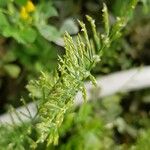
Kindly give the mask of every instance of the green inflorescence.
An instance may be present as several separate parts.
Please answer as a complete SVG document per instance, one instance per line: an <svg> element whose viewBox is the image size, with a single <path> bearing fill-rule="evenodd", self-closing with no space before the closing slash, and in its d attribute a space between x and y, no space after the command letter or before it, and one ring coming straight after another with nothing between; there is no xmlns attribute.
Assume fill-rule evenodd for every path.
<svg viewBox="0 0 150 150"><path fill-rule="evenodd" d="M105 33L101 34L97 31L95 23L93 19L89 16L87 16L87 20L88 20L91 26L91 30L93 34L92 37L89 37L85 24L83 22L79 21L81 28L81 33L77 35L76 39L74 41L71 36L66 32L64 36L65 48L66 54L62 57L59 56L59 60L58 69L50 74L42 73L41 77L36 81L31 81L27 87L33 100L37 100L38 112L38 117L37 122L34 123L34 129L37 133L36 144L34 145L41 143L46 142L48 147L51 144L58 144L59 134L58 130L62 123L65 115L67 111L69 111L72 107L74 102L74 98L78 91L82 91L84 100L86 100L86 91L84 85L84 81L89 78L95 86L96 85L96 81L94 77L90 74L91 69L99 62L102 55L104 49L108 49L113 41L117 39L121 34L121 30L126 24L128 20L129 15L128 13L123 16L117 17L116 22L112 25L109 24L109 17L106 5L104 3L103 13ZM135 7L137 0L131 0L131 3L128 4L128 12L132 12Z"/></svg>

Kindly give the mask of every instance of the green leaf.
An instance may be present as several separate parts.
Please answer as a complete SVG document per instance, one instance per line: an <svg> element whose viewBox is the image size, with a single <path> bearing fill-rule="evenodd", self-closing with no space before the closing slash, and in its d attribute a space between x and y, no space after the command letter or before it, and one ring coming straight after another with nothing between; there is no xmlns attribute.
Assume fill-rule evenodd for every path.
<svg viewBox="0 0 150 150"><path fill-rule="evenodd" d="M18 29L13 26L7 26L3 29L3 33L2 33L4 37L12 37L20 43L24 43L25 44L24 40L21 39L23 38L20 38L19 34Z"/></svg>
<svg viewBox="0 0 150 150"><path fill-rule="evenodd" d="M0 7L6 6L6 5L8 2L8 0L0 0Z"/></svg>
<svg viewBox="0 0 150 150"><path fill-rule="evenodd" d="M15 2L19 5L25 5L27 2L27 0L15 0Z"/></svg>
<svg viewBox="0 0 150 150"><path fill-rule="evenodd" d="M40 33L43 37L49 41L56 41L59 37L60 39L60 33L54 26L48 25L44 24L46 25L41 25L37 27Z"/></svg>
<svg viewBox="0 0 150 150"><path fill-rule="evenodd" d="M21 33L19 33L21 38L27 43L33 43L35 40L37 36L37 35L36 31L32 28L24 28L24 29L19 32Z"/></svg>
<svg viewBox="0 0 150 150"><path fill-rule="evenodd" d="M5 71L13 78L17 78L20 72L20 68L16 65L12 64L8 64L4 66Z"/></svg>
<svg viewBox="0 0 150 150"><path fill-rule="evenodd" d="M5 15L1 12L0 13L0 30L3 30L3 27L10 25L9 24Z"/></svg>
<svg viewBox="0 0 150 150"><path fill-rule="evenodd" d="M54 9L56 8L52 6L52 3L48 2L43 2L45 3L41 3L37 8L37 10L36 10L39 16L40 20L39 21L42 19L43 20L47 19L53 16L58 16L58 13L56 9Z"/></svg>
<svg viewBox="0 0 150 150"><path fill-rule="evenodd" d="M37 36L36 31L32 28L30 28L28 27L21 30L16 28L17 27L11 26L7 26L5 29L4 27L3 34L5 37L12 37L20 43L25 44L29 43L33 43L35 40Z"/></svg>

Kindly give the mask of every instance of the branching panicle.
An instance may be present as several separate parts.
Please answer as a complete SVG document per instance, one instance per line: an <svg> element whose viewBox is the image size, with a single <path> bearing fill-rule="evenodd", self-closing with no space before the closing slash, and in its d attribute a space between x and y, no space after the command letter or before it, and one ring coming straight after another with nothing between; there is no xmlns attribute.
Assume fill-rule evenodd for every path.
<svg viewBox="0 0 150 150"><path fill-rule="evenodd" d="M83 35L79 34L74 42L72 38L66 31L64 38L66 54L63 58L59 58L60 62L59 67L59 71L61 72L61 76L58 77L56 84L53 85L52 88L47 88L52 92L46 96L47 101L45 101L39 105L39 116L41 120L37 125L40 136L39 137L38 142L44 142L47 138L48 144L52 143L57 144L58 142L58 130L63 120L65 113L70 109L73 104L73 100L77 92L80 90L83 92L84 99L86 99L86 92L84 87L84 83L85 79L89 78L95 86L96 85L96 81L94 77L90 73L91 69L95 66L96 63L100 61L100 57L99 55L104 49L109 47L111 43L117 38L120 33L121 29L123 28L127 21L127 17L121 17L117 19L115 24L111 27L110 27L108 19L109 18L106 5L104 4L103 14L104 19L104 23L106 34L102 35L101 34L102 40L100 40L98 31L96 30L96 26L93 19L89 16L87 16L87 20L90 22L93 35L94 39L93 40L89 38L85 24L83 22L79 21ZM93 49L93 47L98 48L97 50ZM131 9L134 7L130 7L130 11ZM97 44L94 46L92 45Z"/></svg>
<svg viewBox="0 0 150 150"><path fill-rule="evenodd" d="M100 61L100 58L104 49L108 49L112 42L117 39L120 35L121 30L127 22L128 15L122 16L124 17L119 17L114 25L110 26L108 17L109 18L106 5L104 3L103 13L105 33L102 35L96 30L96 26L94 20L89 16L87 16L87 19L90 23L94 39L90 39L85 25L83 22L79 21L81 28L82 33L78 35L75 41L72 38L66 31L64 38L66 54L63 58L59 57L58 71L54 71L54 72L50 74L42 73L41 77L36 81L31 81L27 87L30 92L31 98L38 100L38 110L39 120L36 125L36 129L39 135L37 141L37 143L43 142L47 140L47 145L52 143L57 145L59 135L58 131L63 121L65 115L68 110L73 106L74 98L77 92L81 90L83 94L83 98L86 99L86 92L84 86L84 82L88 77L94 85L96 85L96 81L94 77L90 74L91 69ZM132 11L136 4L137 0L131 0L131 4L129 4L128 12Z"/></svg>

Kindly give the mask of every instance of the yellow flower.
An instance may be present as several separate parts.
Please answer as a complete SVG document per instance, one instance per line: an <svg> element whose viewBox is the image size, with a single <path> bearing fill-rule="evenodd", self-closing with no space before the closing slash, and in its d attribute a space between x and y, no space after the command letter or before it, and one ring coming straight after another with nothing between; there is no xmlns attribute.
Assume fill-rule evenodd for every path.
<svg viewBox="0 0 150 150"><path fill-rule="evenodd" d="M21 18L25 20L28 19L29 16L27 11L26 11L25 7L22 7L20 13Z"/></svg>
<svg viewBox="0 0 150 150"><path fill-rule="evenodd" d="M33 3L31 3L33 2L29 0L26 5L22 7L20 13L20 17L24 20L26 20L30 18L30 14L28 14L34 11L35 11L35 7Z"/></svg>
<svg viewBox="0 0 150 150"><path fill-rule="evenodd" d="M31 2L33 1L28 1L25 7L26 11L30 13L31 12L35 11L35 7L33 3Z"/></svg>

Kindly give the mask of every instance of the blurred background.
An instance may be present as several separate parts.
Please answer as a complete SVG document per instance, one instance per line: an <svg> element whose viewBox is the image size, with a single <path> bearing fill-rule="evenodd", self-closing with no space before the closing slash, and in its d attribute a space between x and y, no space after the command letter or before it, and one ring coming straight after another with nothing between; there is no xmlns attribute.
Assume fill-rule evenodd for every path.
<svg viewBox="0 0 150 150"><path fill-rule="evenodd" d="M63 39L63 33L67 30L74 38L80 30L80 27L78 26L77 19L82 20L86 23L85 17L86 13L96 20L97 27L100 32L103 32L102 11L101 13L104 1L108 8L110 16L110 23L113 24L115 17L123 15L123 14L130 0L55 0L33 0L27 13L23 8L27 1L25 0L1 0L0 3L0 115L6 112L9 105L12 105L16 108L22 105L19 98L24 97L29 103L28 93L25 87L28 82L32 79L36 79L40 75L41 71L45 72L49 72L53 70L57 67L57 56L65 54ZM51 149L85 150L114 149L121 149L150 150L150 88L144 89L130 92L118 93L114 95L99 99L93 96L94 101L83 105L81 109L76 108L76 113L72 113L67 116L61 129L60 130L61 135L58 147L52 146ZM138 4L133 15L130 16L129 24L124 28L122 36L106 51L105 50L101 61L92 71L93 76L102 76L119 71L150 65L150 0L139 0Z"/></svg>

